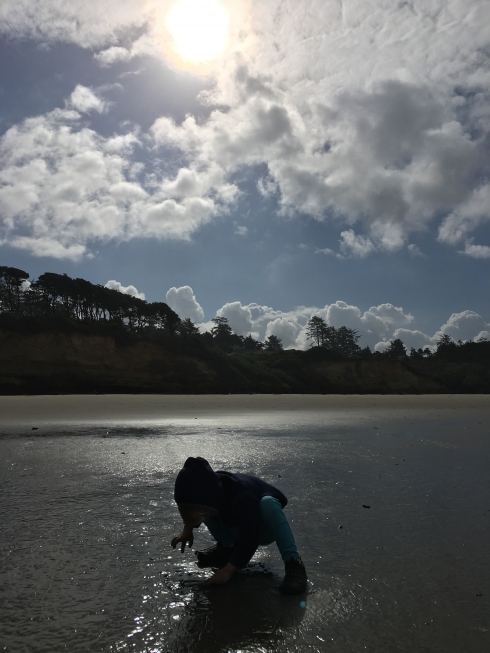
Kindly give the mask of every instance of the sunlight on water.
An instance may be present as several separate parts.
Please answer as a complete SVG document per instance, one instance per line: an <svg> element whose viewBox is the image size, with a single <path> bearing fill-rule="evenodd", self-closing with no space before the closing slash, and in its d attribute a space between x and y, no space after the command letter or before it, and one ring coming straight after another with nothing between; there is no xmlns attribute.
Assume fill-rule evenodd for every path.
<svg viewBox="0 0 490 653"><path fill-rule="evenodd" d="M103 651L149 653L192 651L204 652L412 651L490 650L488 536L488 424L465 421L404 420L402 414L398 420L364 424L322 417L322 423L292 421L276 426L271 419L209 420L204 424L133 423L90 426L45 426L34 433L22 428L4 430L0 442L2 545L3 564L0 573L0 618L3 650L10 652ZM202 587L210 571L197 568L193 551L172 550L168 543L181 527L173 500L173 485L176 474L188 455L204 455L216 469L253 472L281 488L290 499L286 510L309 574L308 596L282 596L278 590L284 570L275 546L260 548L250 565L223 587ZM203 527L197 533L194 546L202 549L212 544Z"/></svg>

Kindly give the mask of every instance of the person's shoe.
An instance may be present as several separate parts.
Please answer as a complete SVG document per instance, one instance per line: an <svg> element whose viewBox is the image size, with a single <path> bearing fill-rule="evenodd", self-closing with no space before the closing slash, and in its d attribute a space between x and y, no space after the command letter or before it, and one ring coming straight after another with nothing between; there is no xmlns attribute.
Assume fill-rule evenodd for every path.
<svg viewBox="0 0 490 653"><path fill-rule="evenodd" d="M234 547L225 547L219 543L218 543L211 548L201 551L197 551L196 554L198 561L198 566L202 568L209 567L223 568L228 562Z"/></svg>
<svg viewBox="0 0 490 653"><path fill-rule="evenodd" d="M279 588L280 591L285 594L301 594L307 592L307 576L305 567L301 559L290 559L285 564L285 576Z"/></svg>

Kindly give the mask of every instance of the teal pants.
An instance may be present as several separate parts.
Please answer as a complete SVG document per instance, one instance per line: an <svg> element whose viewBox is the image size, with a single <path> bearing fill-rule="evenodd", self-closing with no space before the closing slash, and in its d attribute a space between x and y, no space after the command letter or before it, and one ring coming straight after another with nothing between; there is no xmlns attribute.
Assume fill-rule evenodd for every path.
<svg viewBox="0 0 490 653"><path fill-rule="evenodd" d="M290 526L279 501L273 497L266 496L261 499L260 504L259 545L266 545L276 542L280 553L284 561L300 558ZM215 540L226 547L234 546L238 540L238 526L226 527L217 517L209 517L204 520L204 523Z"/></svg>

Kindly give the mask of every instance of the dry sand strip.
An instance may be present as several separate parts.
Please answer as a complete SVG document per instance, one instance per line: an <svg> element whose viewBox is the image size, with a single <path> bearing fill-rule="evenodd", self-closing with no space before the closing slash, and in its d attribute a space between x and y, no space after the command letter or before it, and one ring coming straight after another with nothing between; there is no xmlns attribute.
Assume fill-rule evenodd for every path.
<svg viewBox="0 0 490 653"><path fill-rule="evenodd" d="M54 424L109 422L208 419L223 417L244 417L261 414L270 418L301 413L319 416L332 412L346 416L352 413L376 413L387 418L395 411L407 411L414 416L434 416L438 413L457 410L459 417L470 416L476 412L490 419L490 395L309 395L287 394L283 395L258 394L254 395L68 395L0 396L0 426L21 426L29 424Z"/></svg>

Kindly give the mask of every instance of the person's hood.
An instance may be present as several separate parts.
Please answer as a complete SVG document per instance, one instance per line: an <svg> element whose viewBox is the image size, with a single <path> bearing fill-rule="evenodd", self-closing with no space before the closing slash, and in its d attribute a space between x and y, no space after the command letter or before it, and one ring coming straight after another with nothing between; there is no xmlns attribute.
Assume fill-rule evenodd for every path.
<svg viewBox="0 0 490 653"><path fill-rule="evenodd" d="M189 457L185 462L183 467L177 476L175 485L174 497L177 504L189 504L209 507L219 511L221 500L221 491L222 489L220 477L212 469L207 460L201 457Z"/></svg>

